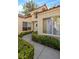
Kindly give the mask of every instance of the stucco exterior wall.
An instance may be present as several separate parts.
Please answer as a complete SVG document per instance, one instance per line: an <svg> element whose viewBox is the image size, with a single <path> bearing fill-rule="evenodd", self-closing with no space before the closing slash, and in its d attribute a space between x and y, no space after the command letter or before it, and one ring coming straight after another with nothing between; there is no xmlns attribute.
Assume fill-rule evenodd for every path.
<svg viewBox="0 0 79 59"><path fill-rule="evenodd" d="M26 19L22 21L25 22L30 22L31 24L31 30L27 30L29 31L33 31L33 27L32 24L33 26L32 21L33 18L31 17L27 17L29 18L24 18Z"/></svg>
<svg viewBox="0 0 79 59"><path fill-rule="evenodd" d="M38 13L37 17L38 16L39 17L35 18L35 14L32 14L32 17L24 18L18 17L18 32L22 32L23 24L23 22L30 22L31 24L31 31L35 31L34 30L36 31L37 29L38 33L38 34L42 35L46 33L43 33L43 20L44 18L48 18L51 17L53 23L54 19L53 16L60 16L60 7L56 7L58 8L54 8L43 12ZM33 27L36 26L36 25L34 25L34 22L37 22L37 26L37 28L35 28ZM41 8L39 9L37 10L39 10L43 9ZM34 12L35 12L35 11L34 10ZM59 19L59 21L60 21L60 20Z"/></svg>
<svg viewBox="0 0 79 59"><path fill-rule="evenodd" d="M18 31L19 33L23 31L22 29L23 28L23 22L29 22L32 23L32 20L31 20L32 18L30 17L29 18L21 18L21 17L18 17ZM32 24L31 24L32 25ZM31 27L32 27L32 26ZM32 30L32 29L31 29Z"/></svg>
<svg viewBox="0 0 79 59"><path fill-rule="evenodd" d="M60 7L57 8L53 9L52 9L48 11L44 12L38 14L38 34L43 35L44 34L43 31L43 19L45 18L49 18L50 16L53 22L53 16L60 16Z"/></svg>
<svg viewBox="0 0 79 59"><path fill-rule="evenodd" d="M22 23L24 19L25 18L22 18L18 17L18 32L19 34L22 30Z"/></svg>
<svg viewBox="0 0 79 59"><path fill-rule="evenodd" d="M44 10L43 9L47 10L47 9L46 5L43 6L31 12L32 17L32 21L37 21L39 19L35 18L36 15L35 14L36 12L40 12Z"/></svg>

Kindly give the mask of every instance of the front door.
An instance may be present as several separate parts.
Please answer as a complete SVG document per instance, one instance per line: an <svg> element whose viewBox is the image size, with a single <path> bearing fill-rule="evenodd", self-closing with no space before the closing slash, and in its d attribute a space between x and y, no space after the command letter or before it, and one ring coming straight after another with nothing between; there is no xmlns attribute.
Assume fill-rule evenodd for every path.
<svg viewBox="0 0 79 59"><path fill-rule="evenodd" d="M34 22L34 31L37 31L37 22Z"/></svg>

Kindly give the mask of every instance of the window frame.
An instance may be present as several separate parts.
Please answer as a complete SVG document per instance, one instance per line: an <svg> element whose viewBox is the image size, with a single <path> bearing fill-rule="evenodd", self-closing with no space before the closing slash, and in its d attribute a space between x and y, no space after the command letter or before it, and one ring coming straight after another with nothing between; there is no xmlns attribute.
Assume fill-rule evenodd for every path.
<svg viewBox="0 0 79 59"><path fill-rule="evenodd" d="M31 26L29 27L28 26L29 23L30 23L30 25L32 24L30 22L25 22L23 22L22 29L24 31L31 30ZM25 25L23 24L26 23Z"/></svg>

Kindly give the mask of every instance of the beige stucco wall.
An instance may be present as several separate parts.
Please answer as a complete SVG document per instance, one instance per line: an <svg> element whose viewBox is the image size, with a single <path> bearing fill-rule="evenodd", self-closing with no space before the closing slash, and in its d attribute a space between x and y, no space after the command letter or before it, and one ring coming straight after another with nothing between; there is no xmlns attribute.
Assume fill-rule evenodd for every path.
<svg viewBox="0 0 79 59"><path fill-rule="evenodd" d="M18 32L22 32L22 23L25 22L30 22L31 24L31 30L34 31L34 30L37 31L37 27L35 28L36 21L39 20L35 18L35 12L39 12L42 11L42 8L48 9L47 8L46 6L42 6L42 7L35 10L31 12L32 17L25 18L19 17L18 18ZM33 24L34 21L35 24Z"/></svg>
<svg viewBox="0 0 79 59"><path fill-rule="evenodd" d="M39 20L35 18L36 15L35 14L36 12L40 12L43 11L43 7L46 11L47 9L47 7L45 6L43 6L31 12L32 17L32 21L36 21Z"/></svg>
<svg viewBox="0 0 79 59"><path fill-rule="evenodd" d="M22 21L25 22L30 22L31 24L31 30L30 31L34 30L33 29L33 28L32 24L33 26L32 21L33 18L31 17L27 17L29 18L24 18L26 19ZM29 30L28 29L28 31L29 31Z"/></svg>
<svg viewBox="0 0 79 59"><path fill-rule="evenodd" d="M44 12L38 14L38 34L42 34L40 35L44 34L43 31L43 19L45 18L49 18L50 16L53 22L53 16L60 16L60 7L57 8L53 9L52 9L48 11Z"/></svg>
<svg viewBox="0 0 79 59"><path fill-rule="evenodd" d="M34 30L33 26L33 22L37 21L38 26L37 24L37 26L38 30L37 28L38 34L42 34L40 35L44 34L43 31L43 20L44 18L48 18L51 17L53 23L53 16L60 16L60 7L57 7L59 8L55 8L44 12L38 14L38 19L37 17L36 19L34 14L32 14L32 17L24 18L18 17L18 32L21 32L22 30L22 23L25 22L30 22L31 24L31 31Z"/></svg>
<svg viewBox="0 0 79 59"><path fill-rule="evenodd" d="M27 18L18 17L18 31L19 33L22 32L23 24L23 22L30 22L31 24L31 20L32 18L31 17ZM32 26L31 25L31 27L32 27Z"/></svg>
<svg viewBox="0 0 79 59"><path fill-rule="evenodd" d="M24 18L18 17L18 31L19 33L23 31L23 29L22 31L23 25L22 26L23 22L30 22L31 24L31 30L29 31L37 31L37 27L35 27L35 26L37 19L36 20L34 14L32 17ZM33 24L34 21L35 24Z"/></svg>
<svg viewBox="0 0 79 59"><path fill-rule="evenodd" d="M24 19L25 18L18 17L18 32L19 34L22 30L22 23Z"/></svg>

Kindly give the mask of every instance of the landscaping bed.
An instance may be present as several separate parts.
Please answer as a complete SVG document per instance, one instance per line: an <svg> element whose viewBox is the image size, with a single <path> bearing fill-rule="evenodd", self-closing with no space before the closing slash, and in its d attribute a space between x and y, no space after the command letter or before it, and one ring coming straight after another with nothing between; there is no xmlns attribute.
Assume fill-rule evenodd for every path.
<svg viewBox="0 0 79 59"><path fill-rule="evenodd" d="M38 35L38 34L33 32L32 35L32 40L41 44L45 45L49 47L54 48L58 50L60 50L60 42L57 38L49 36L43 35Z"/></svg>
<svg viewBox="0 0 79 59"><path fill-rule="evenodd" d="M17 36L22 37L25 35L32 33L32 31L26 31L22 32Z"/></svg>
<svg viewBox="0 0 79 59"><path fill-rule="evenodd" d="M25 32L21 33L18 35L18 59L33 59L34 55L34 47L26 41L21 38L25 35L23 34L28 34L26 32L24 33ZM29 31L28 33L30 33Z"/></svg>

